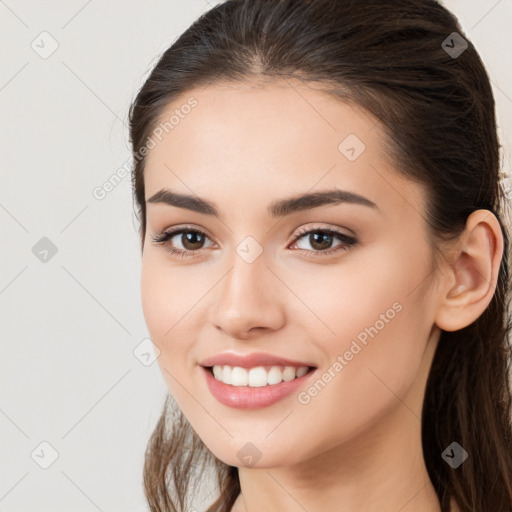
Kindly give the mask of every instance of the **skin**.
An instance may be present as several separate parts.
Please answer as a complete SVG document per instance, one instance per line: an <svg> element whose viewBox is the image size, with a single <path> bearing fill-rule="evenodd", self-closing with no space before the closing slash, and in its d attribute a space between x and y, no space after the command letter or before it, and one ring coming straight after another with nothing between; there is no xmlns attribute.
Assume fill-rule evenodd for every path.
<svg viewBox="0 0 512 512"><path fill-rule="evenodd" d="M168 106L165 117L193 96L199 104L148 153L145 175L146 200L162 188L202 197L217 204L223 220L166 204L147 204L147 230L142 259L141 288L143 312L152 339L161 352L158 362L169 389L194 430L219 460L239 468L241 492L232 511L251 512L266 510L322 512L326 510L397 512L440 512L440 506L426 470L421 447L421 411L426 381L441 329L457 330L473 322L488 306L495 289L503 242L497 218L485 209L471 213L460 243L448 250L438 272L434 272L425 219L425 192L421 185L404 180L395 172L380 124L370 114L324 94L317 88L291 81L258 87L238 84L213 85L188 93ZM403 307L307 405L299 402L295 393L269 407L252 410L233 409L218 402L209 391L198 362L226 349L241 353L263 351L301 361L312 361L322 374L349 349L356 336L374 323L397 302ZM360 194L377 204L378 209L348 203L322 206L275 220L267 215L267 205L275 200L335 187ZM152 242L152 235L187 223L207 236L194 257L178 257ZM359 244L323 257L308 234L293 242L300 227L333 229L356 236ZM367 147L355 161L349 161L337 148L349 134L355 134ZM264 251L253 263L248 263L236 253L237 244L251 235ZM248 466L236 454L249 441L262 453L255 464ZM167 243L186 251L189 246L180 234ZM327 247L344 245L335 236Z"/></svg>

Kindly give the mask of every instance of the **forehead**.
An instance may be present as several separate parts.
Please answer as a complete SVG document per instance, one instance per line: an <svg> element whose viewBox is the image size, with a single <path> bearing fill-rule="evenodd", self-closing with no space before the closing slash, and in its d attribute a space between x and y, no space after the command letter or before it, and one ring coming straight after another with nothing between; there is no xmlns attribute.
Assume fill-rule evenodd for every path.
<svg viewBox="0 0 512 512"><path fill-rule="evenodd" d="M248 167L249 162L276 164L279 158L293 165L299 162L316 163L321 152L327 158L339 155L338 144L350 134L357 136L367 146L377 147L381 142L382 135L376 127L376 119L369 114L307 85L291 82L291 87L278 83L262 87L240 84L210 85L203 89L197 89L182 95L167 106L160 118L156 129L160 128L162 140L150 153L146 162L149 167L154 161L168 158L172 149L178 159L185 154L188 161L198 163L206 160L211 163L221 157L227 166L236 161ZM174 122L169 127L164 124L172 118ZM193 100L196 106L186 108ZM179 115L182 110L189 113Z"/></svg>
<svg viewBox="0 0 512 512"><path fill-rule="evenodd" d="M364 195L374 202L391 200L390 187L395 191L395 200L403 201L414 192L407 183L394 172L383 129L377 119L365 110L336 98L314 87L294 81L289 81L257 87L243 84L218 84L192 90L182 95L166 107L159 120L160 134L152 137L156 144L148 153L145 169L146 200L166 186L180 192L234 202L261 199L261 209L266 208L270 196L283 197L315 190L335 187L354 192L365 191Z"/></svg>

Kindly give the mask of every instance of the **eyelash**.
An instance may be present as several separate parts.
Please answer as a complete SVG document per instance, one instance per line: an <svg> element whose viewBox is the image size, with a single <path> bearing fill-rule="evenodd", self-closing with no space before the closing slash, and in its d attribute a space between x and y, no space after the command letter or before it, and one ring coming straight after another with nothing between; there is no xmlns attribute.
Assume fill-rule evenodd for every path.
<svg viewBox="0 0 512 512"><path fill-rule="evenodd" d="M336 230L329 228L302 228L291 242L295 243L306 235L318 232L331 235L337 238L343 243L332 248L322 251L315 251L304 249L295 249L301 252L311 253L315 256L326 256L339 251L347 251L358 243L357 239ZM173 254L183 257L197 257L200 250L184 250L178 249L167 243L170 239L179 234L188 233L192 232L207 236L203 231L190 227L184 226L156 234L152 238L154 244L164 246L166 250Z"/></svg>

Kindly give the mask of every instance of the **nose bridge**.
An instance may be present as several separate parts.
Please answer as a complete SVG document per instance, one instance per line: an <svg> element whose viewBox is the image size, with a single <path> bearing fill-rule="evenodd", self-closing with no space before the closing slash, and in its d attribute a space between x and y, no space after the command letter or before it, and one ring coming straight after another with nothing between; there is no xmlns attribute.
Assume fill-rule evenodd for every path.
<svg viewBox="0 0 512 512"><path fill-rule="evenodd" d="M219 284L215 297L212 321L215 326L237 337L244 337L245 333L254 327L263 328L268 327L273 329L277 328L282 319L282 310L278 296L275 292L277 283L271 284L277 279L267 267L268 262L264 255L262 248L258 248L250 239L236 247L229 261L230 268L228 272Z"/></svg>

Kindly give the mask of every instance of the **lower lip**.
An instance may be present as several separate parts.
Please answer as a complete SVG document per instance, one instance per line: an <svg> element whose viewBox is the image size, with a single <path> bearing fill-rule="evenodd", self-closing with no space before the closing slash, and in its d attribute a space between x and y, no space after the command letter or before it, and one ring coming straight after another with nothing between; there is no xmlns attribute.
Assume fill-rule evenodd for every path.
<svg viewBox="0 0 512 512"><path fill-rule="evenodd" d="M209 368L201 367L206 379L208 387L213 396L221 403L227 406L242 409L255 409L269 406L291 394L299 388L315 373L315 369L304 375L287 382L282 382L278 384L260 387L240 386L234 386L226 384L214 378Z"/></svg>

